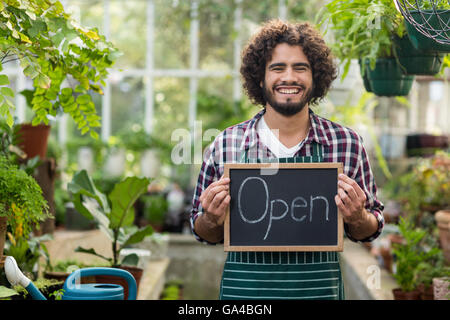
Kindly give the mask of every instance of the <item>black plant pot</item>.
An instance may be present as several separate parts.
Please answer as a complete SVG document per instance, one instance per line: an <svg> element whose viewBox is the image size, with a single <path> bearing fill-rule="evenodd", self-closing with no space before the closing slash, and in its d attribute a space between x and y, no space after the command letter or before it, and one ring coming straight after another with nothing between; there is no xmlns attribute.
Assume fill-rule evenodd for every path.
<svg viewBox="0 0 450 320"><path fill-rule="evenodd" d="M435 75L440 71L444 58L444 54L436 51L432 51L416 49L411 42L408 36L404 36L403 38L395 37L394 40L395 47L402 70L407 75Z"/></svg>
<svg viewBox="0 0 450 320"><path fill-rule="evenodd" d="M397 62L395 58L380 58L376 60L376 64L374 70L370 69L369 61L365 60L365 73L367 73L367 77L370 84L370 88L375 95L382 96L404 96L408 95L411 89L414 79L414 75L405 75L402 70L400 65Z"/></svg>

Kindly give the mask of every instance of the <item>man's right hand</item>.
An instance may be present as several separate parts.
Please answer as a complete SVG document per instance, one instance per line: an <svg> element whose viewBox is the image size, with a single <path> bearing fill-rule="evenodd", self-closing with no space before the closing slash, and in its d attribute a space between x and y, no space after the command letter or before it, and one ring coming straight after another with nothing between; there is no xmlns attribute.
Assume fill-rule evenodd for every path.
<svg viewBox="0 0 450 320"><path fill-rule="evenodd" d="M229 185L230 179L223 176L217 181L212 183L204 190L199 199L203 210L203 217L208 224L212 227L222 226L224 222L226 214L231 198L229 194Z"/></svg>

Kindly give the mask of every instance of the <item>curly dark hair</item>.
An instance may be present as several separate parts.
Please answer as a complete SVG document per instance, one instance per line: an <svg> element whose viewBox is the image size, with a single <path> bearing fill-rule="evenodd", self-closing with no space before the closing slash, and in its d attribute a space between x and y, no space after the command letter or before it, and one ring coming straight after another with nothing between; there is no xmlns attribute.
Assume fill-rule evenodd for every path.
<svg viewBox="0 0 450 320"><path fill-rule="evenodd" d="M308 22L300 23L288 23L277 19L268 21L251 39L243 51L240 72L243 77L243 87L252 102L258 104L265 106L266 103L260 83L264 81L266 64L271 58L274 48L281 43L286 43L290 45L300 45L311 66L313 78L313 92L309 104L317 104L320 100L324 98L333 81L337 76L337 69L332 56L331 50L326 44L319 32Z"/></svg>

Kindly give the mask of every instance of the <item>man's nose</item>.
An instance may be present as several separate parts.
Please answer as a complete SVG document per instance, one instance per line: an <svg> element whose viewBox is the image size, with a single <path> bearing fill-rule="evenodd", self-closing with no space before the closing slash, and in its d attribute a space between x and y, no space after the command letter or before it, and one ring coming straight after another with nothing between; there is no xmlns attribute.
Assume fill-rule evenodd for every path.
<svg viewBox="0 0 450 320"><path fill-rule="evenodd" d="M292 68L286 68L282 75L282 76L281 80L287 82L293 81L295 80L295 76L294 71Z"/></svg>

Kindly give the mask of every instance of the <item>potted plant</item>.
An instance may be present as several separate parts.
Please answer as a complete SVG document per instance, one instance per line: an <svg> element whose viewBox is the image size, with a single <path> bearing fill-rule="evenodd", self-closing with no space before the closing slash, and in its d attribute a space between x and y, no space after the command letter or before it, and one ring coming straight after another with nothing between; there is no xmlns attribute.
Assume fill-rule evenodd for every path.
<svg viewBox="0 0 450 320"><path fill-rule="evenodd" d="M48 206L42 195L42 191L36 181L24 171L19 169L16 165L10 163L5 156L0 155L0 264L2 260L6 235L6 228L9 224L14 231L16 237L28 236L33 227L39 228L39 223L49 217Z"/></svg>
<svg viewBox="0 0 450 320"><path fill-rule="evenodd" d="M111 239L112 257L106 257L97 253L94 249L78 247L76 251L95 255L106 260L113 267L119 267L131 272L135 278L139 288L139 281L143 271L141 268L136 268L139 258L135 253L125 256L123 260L119 261L120 251L127 246L141 242L147 236L152 234L154 229L149 225L140 229L134 225L134 204L141 195L146 192L151 179L147 178L128 177L116 184L111 192L107 195L98 190L91 178L85 170L77 172L74 176L72 180L68 185L68 189L72 195L75 208L82 214L88 218L95 220L101 230ZM125 297L128 291L125 287Z"/></svg>
<svg viewBox="0 0 450 320"><path fill-rule="evenodd" d="M394 276L400 287L393 289L394 299L397 300L420 300L420 293L418 289L417 274L421 263L428 261L437 255L439 250L438 248L433 248L427 251L422 246L422 242L427 234L427 231L415 227L411 219L400 217L399 229L400 233L404 240L402 244L393 244L393 253L395 257L395 271Z"/></svg>
<svg viewBox="0 0 450 320"><path fill-rule="evenodd" d="M2 40L0 44L1 61L0 68L1 72L5 63L18 60L24 75L33 81L34 90L24 92L35 115L30 125L40 127L48 137L49 116L56 116L59 111L69 114L83 135L89 132L92 137L98 138L98 133L92 129L100 126L99 117L91 98L91 93L103 93L101 88L108 73L107 68L111 67L119 55L118 51L95 29L87 29L80 26L67 14L59 1L44 1L33 0L25 2L17 1L0 2L1 13L0 18L1 25L0 32ZM8 75L0 74L0 100L2 104L0 115L6 119L9 126L13 125L14 121L12 116L14 92L9 87L10 83ZM40 154L46 156L43 150Z"/></svg>
<svg viewBox="0 0 450 320"><path fill-rule="evenodd" d="M405 22L407 31L412 43L415 48L427 51L450 52L450 45L448 42L448 21L450 21L450 3L444 0L434 1L409 1L395 0L399 10L400 10L405 18Z"/></svg>
<svg viewBox="0 0 450 320"><path fill-rule="evenodd" d="M419 283L418 287L420 294L421 300L433 300L434 296L433 279L435 278L450 277L450 267L445 266L444 258L441 250L438 250L435 257L430 258L428 261L424 261L419 264L417 270L417 282Z"/></svg>

